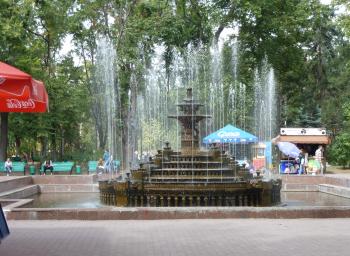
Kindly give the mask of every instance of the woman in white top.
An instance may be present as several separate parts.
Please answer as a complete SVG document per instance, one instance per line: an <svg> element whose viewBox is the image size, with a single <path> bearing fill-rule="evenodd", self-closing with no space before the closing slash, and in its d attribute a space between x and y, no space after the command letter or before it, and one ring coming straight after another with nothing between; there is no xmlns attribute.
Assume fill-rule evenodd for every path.
<svg viewBox="0 0 350 256"><path fill-rule="evenodd" d="M8 158L5 163L5 170L7 174L8 177L9 175L12 171L13 167L12 164L12 160L11 162L10 158Z"/></svg>
<svg viewBox="0 0 350 256"><path fill-rule="evenodd" d="M323 173L323 166L322 162L323 158L323 146L321 145L320 144L318 148L315 152L315 159L319 164L321 173Z"/></svg>

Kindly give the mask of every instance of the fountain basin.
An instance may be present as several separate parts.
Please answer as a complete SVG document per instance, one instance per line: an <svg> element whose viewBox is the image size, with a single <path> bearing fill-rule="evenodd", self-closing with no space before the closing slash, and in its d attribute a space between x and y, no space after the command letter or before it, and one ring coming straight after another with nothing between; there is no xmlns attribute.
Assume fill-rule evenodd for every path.
<svg viewBox="0 0 350 256"><path fill-rule="evenodd" d="M61 208L57 209L47 208L17 208L10 211L5 210L6 217L10 220L44 220L51 219L64 220L62 219L77 220L141 220L172 219L211 219L234 218L269 218L273 219L290 218L350 218L350 206L335 206L333 207L292 207L288 208L282 207L172 207L168 208L162 207L141 207L137 208L113 207L94 209L75 209Z"/></svg>
<svg viewBox="0 0 350 256"><path fill-rule="evenodd" d="M350 178L331 175L330 176L282 176L283 182L283 189L281 193L281 205L272 207L117 207L101 205L97 208L87 208L83 209L78 203L75 207L69 202L67 203L71 205L51 205L50 208L17 208L20 207L27 207L32 199L0 199L1 201L6 203L4 210L8 219L34 220L49 219L75 219L86 220L131 219L169 219L192 218L345 218L350 217L350 206L348 198L326 194L327 193L316 192L318 185L326 183L340 186L349 187L350 183ZM49 192L51 193L43 193L41 196L56 198L63 197L63 201L67 199L65 194L76 195L80 197L86 193L71 192L69 193ZM99 202L99 193L93 193L89 192L90 201ZM52 175L50 183L53 184L56 177ZM61 177L57 180L65 180L65 178ZM55 184L58 186L68 184ZM90 181L85 177L85 182ZM44 204L39 207L47 207ZM75 177L73 182L77 182ZM18 177L19 180L23 179Z"/></svg>

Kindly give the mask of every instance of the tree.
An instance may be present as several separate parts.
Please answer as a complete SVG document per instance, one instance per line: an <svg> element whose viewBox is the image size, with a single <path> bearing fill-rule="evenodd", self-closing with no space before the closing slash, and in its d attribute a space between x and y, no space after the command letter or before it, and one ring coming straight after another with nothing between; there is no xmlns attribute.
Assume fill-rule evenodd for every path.
<svg viewBox="0 0 350 256"><path fill-rule="evenodd" d="M344 132L336 136L335 140L331 146L330 151L330 159L337 164L342 165L344 169L346 166L350 168L350 133L348 132Z"/></svg>
<svg viewBox="0 0 350 256"><path fill-rule="evenodd" d="M288 125L323 126L333 131L335 136L348 132L349 123L343 121L346 114L344 107L349 101L350 55L349 38L350 24L348 14L335 16L334 11L337 6L342 5L349 9L349 3L344 0L338 0L335 6L321 4L316 0L292 0L232 1L228 0L208 1L154 1L110 1L106 0L88 1L29 0L25 1L0 1L0 58L41 80L46 84L50 99L50 112L42 115L2 114L1 125L0 159L5 157L7 141L6 129L9 128L10 151L35 151L38 144L43 158L51 150L54 158L65 158L75 156L83 149L92 154L106 147L106 127L103 116L103 105L98 97L100 83L96 75L96 49L99 36L108 37L117 51L114 86L119 92L117 99L118 111L116 115L120 148L118 154L127 166L140 138L140 125L147 131L156 122L158 130L168 126L165 121L152 117L148 126L140 121L138 110L139 98L147 92L146 72L150 67L157 46L162 45L165 49L163 56L166 80L156 88L165 92L158 99L162 106L154 106L157 116L168 114L163 99L173 103L176 99L171 82L177 59L182 58L185 67L175 75L181 76L184 82L196 88L201 99L207 100L211 96L213 67L210 52L213 39L217 41L224 28L239 28L239 33L228 40L223 48L220 65L220 92L215 95L217 101L211 104L217 108L215 115L220 117L220 122L230 122L250 126L254 118L251 110L254 104L254 70L259 68L263 62L267 62L274 68L278 82L280 122L286 121ZM235 39L239 45L239 63L236 74L232 75L232 46ZM65 56L61 56L60 49L65 36L73 36L74 49ZM234 91L245 90L233 102L231 97ZM196 70L191 72L192 58L196 58ZM143 137L150 141L151 132ZM228 113L233 107L236 112ZM81 62L75 61L78 55Z"/></svg>

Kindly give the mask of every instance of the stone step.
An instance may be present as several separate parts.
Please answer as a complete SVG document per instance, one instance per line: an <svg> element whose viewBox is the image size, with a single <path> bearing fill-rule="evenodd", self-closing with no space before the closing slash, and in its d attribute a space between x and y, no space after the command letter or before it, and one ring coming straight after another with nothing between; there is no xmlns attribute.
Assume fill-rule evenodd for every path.
<svg viewBox="0 0 350 256"><path fill-rule="evenodd" d="M0 179L0 193L10 190L23 187L24 186L32 185L33 183L32 178L29 176L16 177L10 176L1 176Z"/></svg>
<svg viewBox="0 0 350 256"><path fill-rule="evenodd" d="M40 184L40 192L43 193L51 193L70 192L99 192L99 188L98 184Z"/></svg>
<svg viewBox="0 0 350 256"><path fill-rule="evenodd" d="M29 185L13 189L3 192L0 193L0 198L3 199L19 199L28 197L35 194L39 193L40 189L38 185Z"/></svg>
<svg viewBox="0 0 350 256"><path fill-rule="evenodd" d="M326 175L325 180L322 184L327 184L339 186L346 187L350 187L350 179L348 175L346 174L347 175L335 174L337 175L331 174L333 175Z"/></svg>
<svg viewBox="0 0 350 256"><path fill-rule="evenodd" d="M54 185L61 184L97 184L97 176L98 175L95 174L91 175L47 175L43 176L37 175L32 176L33 182L33 184L41 184L39 185L45 184L49 185L50 184L56 184Z"/></svg>
<svg viewBox="0 0 350 256"><path fill-rule="evenodd" d="M167 168L157 169L153 169L152 172L155 171L171 171L186 172L184 171L191 172L208 171L208 172L213 171L231 171L233 170L227 167L219 168L179 168L173 167L175 168Z"/></svg>
<svg viewBox="0 0 350 256"><path fill-rule="evenodd" d="M348 187L339 186L327 184L319 184L319 191L322 192L326 193L343 197L350 198L350 188Z"/></svg>

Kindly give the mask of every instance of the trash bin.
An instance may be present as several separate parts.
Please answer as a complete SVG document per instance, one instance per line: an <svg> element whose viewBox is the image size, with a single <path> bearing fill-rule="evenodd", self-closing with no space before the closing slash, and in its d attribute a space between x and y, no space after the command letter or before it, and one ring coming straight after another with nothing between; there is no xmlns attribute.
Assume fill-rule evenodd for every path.
<svg viewBox="0 0 350 256"><path fill-rule="evenodd" d="M80 165L76 165L76 174L80 174L81 172L81 166Z"/></svg>
<svg viewBox="0 0 350 256"><path fill-rule="evenodd" d="M35 166L34 165L30 165L29 167L30 175L35 175Z"/></svg>

